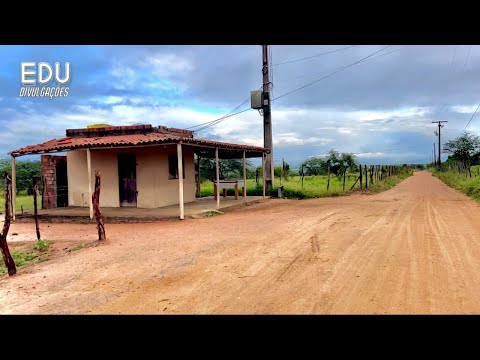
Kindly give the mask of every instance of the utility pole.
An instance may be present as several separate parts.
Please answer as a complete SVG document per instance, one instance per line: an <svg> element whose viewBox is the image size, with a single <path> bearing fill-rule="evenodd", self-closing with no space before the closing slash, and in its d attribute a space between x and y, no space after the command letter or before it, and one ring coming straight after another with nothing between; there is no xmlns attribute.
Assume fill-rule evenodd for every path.
<svg viewBox="0 0 480 360"><path fill-rule="evenodd" d="M436 150L435 141L433 144L433 164L435 167L437 163L436 156Z"/></svg>
<svg viewBox="0 0 480 360"><path fill-rule="evenodd" d="M445 123L449 121L432 121L432 123L437 123L438 125L438 156L437 167L440 168L441 164L441 127L443 127L442 123Z"/></svg>
<svg viewBox="0 0 480 360"><path fill-rule="evenodd" d="M269 191L273 188L274 173L273 158L272 127L271 120L270 84L271 85L269 73L268 45L262 45L262 59L263 67L262 65L263 83L263 108L264 130L264 147L270 150L270 154L266 154L265 171L264 175L266 182L266 190Z"/></svg>

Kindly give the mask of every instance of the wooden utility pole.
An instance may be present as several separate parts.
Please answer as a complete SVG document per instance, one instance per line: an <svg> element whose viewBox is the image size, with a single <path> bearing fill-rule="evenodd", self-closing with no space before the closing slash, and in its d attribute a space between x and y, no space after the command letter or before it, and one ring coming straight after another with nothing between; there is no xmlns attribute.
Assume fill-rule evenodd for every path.
<svg viewBox="0 0 480 360"><path fill-rule="evenodd" d="M274 171L273 160L273 142L272 135L271 112L270 89L271 81L270 83L269 70L268 45L262 45L262 59L263 67L262 65L263 83L263 108L264 130L264 147L271 151L266 155L265 167L263 175L265 179L267 193L273 188Z"/></svg>
<svg viewBox="0 0 480 360"><path fill-rule="evenodd" d="M441 164L441 127L443 127L442 123L445 123L449 121L432 121L432 123L437 123L438 125L438 156L437 167L440 168Z"/></svg>

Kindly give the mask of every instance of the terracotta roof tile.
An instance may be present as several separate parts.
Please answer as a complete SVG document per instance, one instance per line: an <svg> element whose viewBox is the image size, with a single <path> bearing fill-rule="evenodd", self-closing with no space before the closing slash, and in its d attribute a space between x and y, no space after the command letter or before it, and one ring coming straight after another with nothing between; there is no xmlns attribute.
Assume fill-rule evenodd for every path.
<svg viewBox="0 0 480 360"><path fill-rule="evenodd" d="M89 148L147 145L153 144L178 143L181 141L186 144L197 145L201 145L213 147L218 147L223 149L242 150L253 152L269 152L265 148L247 145L234 144L194 138L178 136L153 132L152 133L140 134L117 135L94 137L67 137L59 139L53 139L43 143L26 146L12 151L8 154L15 156L60 151Z"/></svg>

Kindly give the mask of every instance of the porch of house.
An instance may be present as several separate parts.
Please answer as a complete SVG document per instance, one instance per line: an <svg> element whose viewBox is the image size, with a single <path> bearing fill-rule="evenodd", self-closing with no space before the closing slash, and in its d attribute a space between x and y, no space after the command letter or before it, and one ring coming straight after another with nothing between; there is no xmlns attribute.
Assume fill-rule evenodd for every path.
<svg viewBox="0 0 480 360"><path fill-rule="evenodd" d="M179 211L179 204L156 208L120 207L102 207L101 210L106 222L144 222L160 220L178 219ZM41 222L91 222L89 214L89 207L58 207L60 208L43 209L39 210L39 217ZM195 202L184 203L184 210L185 218L192 218L199 217L210 211L216 211L217 207L217 202L212 195L208 197L198 198ZM228 196L225 198L221 197L219 210L220 211L259 202L264 200L263 196L247 196L246 203L242 196L236 200L234 196ZM29 213L17 214L16 221L21 222L28 222L33 221L33 214Z"/></svg>

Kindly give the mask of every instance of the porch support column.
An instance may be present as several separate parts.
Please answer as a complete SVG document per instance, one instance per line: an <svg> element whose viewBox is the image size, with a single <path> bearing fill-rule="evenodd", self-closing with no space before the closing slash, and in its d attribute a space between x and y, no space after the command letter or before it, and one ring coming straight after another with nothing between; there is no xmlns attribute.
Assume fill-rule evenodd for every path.
<svg viewBox="0 0 480 360"><path fill-rule="evenodd" d="M89 209L90 219L93 219L93 204L92 193L93 195L92 186L92 181L91 160L91 153L90 148L86 148L87 160L87 167L88 181L89 205Z"/></svg>
<svg viewBox="0 0 480 360"><path fill-rule="evenodd" d="M200 199L201 197L201 158L198 154L197 157L197 162L198 160L197 167L197 195Z"/></svg>
<svg viewBox="0 0 480 360"><path fill-rule="evenodd" d="M181 142L177 144L177 152L178 168L179 190L179 201L180 219L183 220L184 218L184 201L183 180L183 175L182 148L182 144Z"/></svg>
<svg viewBox="0 0 480 360"><path fill-rule="evenodd" d="M262 153L262 169L263 187L263 198L265 198L265 190L266 184L265 167L265 161L266 157L264 153Z"/></svg>
<svg viewBox="0 0 480 360"><path fill-rule="evenodd" d="M219 157L218 152L219 154L218 147L215 148L215 149L216 173L216 195L217 205L216 204L217 211L220 207L220 198L219 179Z"/></svg>
<svg viewBox="0 0 480 360"><path fill-rule="evenodd" d="M16 205L16 160L14 156L11 156L11 189L12 195L11 193L12 209L12 215L13 221L15 221Z"/></svg>
<svg viewBox="0 0 480 360"><path fill-rule="evenodd" d="M244 187L242 195L243 195L244 200L245 204L247 202L246 191L247 187L246 180L246 153L244 149L243 154L243 181Z"/></svg>

